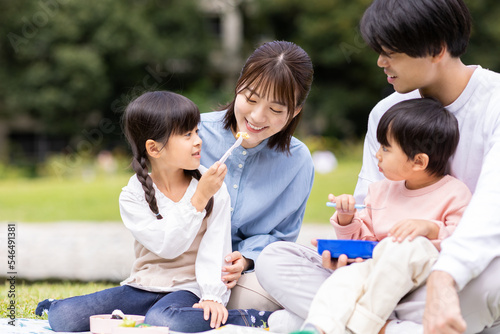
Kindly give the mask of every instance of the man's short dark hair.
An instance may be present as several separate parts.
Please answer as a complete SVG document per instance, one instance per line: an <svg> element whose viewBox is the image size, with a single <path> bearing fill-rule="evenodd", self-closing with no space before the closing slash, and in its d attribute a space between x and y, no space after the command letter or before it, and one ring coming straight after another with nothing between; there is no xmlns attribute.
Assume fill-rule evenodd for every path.
<svg viewBox="0 0 500 334"><path fill-rule="evenodd" d="M365 12L361 21L361 33L367 44L375 51L380 54L384 54L388 51L404 53L412 57L434 56L440 53L444 45L452 57L459 57L465 53L469 41L471 29L471 15L463 0L375 0Z"/></svg>

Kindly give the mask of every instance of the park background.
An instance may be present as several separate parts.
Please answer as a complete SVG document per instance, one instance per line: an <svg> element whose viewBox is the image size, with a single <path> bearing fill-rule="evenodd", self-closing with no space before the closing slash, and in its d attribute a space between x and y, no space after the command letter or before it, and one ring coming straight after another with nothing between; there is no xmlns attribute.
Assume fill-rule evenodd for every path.
<svg viewBox="0 0 500 334"><path fill-rule="evenodd" d="M175 91L193 100L203 113L214 110L231 99L239 72L247 56L262 42L286 39L299 45L311 56L315 71L314 82L296 136L307 144L313 154L319 151L333 152L338 160L338 166L328 173L317 173L304 220L304 224L317 223L327 224L332 211L324 206L328 193L352 193L361 167L362 143L370 110L382 98L392 92L382 70L376 66L377 55L366 46L359 33L359 19L372 0L97 0L78 1L57 0L1 0L0 8L0 222L22 224L101 222L119 222L118 195L132 173L129 167L130 153L121 131L120 118L128 101L145 91L161 89ZM500 3L496 0L465 0L473 15L473 30L468 52L462 57L465 64L478 64L495 71L500 72ZM61 281L54 277L38 281L18 281L18 316L34 317L33 310L40 298L57 298L98 290L116 282L89 283ZM0 318L4 316L8 281L0 293ZM5 260L1 259L0 276L6 276ZM7 231L0 231L3 239Z"/></svg>

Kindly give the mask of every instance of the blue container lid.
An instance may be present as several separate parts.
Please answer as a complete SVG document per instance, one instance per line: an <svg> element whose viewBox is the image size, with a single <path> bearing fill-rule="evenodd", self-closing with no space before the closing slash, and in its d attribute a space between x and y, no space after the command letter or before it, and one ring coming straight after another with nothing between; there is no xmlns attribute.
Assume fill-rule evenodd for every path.
<svg viewBox="0 0 500 334"><path fill-rule="evenodd" d="M352 259L357 258L362 258L366 259L372 257L373 249L379 243L375 241L353 240L322 239L318 239L318 253L321 254L326 250L330 251L332 258L338 258L342 254L346 254L348 258Z"/></svg>

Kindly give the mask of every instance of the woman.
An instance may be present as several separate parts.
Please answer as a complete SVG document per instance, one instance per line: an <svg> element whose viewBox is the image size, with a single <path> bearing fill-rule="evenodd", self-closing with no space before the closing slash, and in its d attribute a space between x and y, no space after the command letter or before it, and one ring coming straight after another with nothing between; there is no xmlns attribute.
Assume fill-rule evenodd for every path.
<svg viewBox="0 0 500 334"><path fill-rule="evenodd" d="M236 85L233 100L221 111L202 114L200 126L200 136L205 143L201 163L209 166L220 159L228 148L232 146L238 132L247 132L250 138L243 141L242 145L234 150L226 162L228 170L225 180L231 197L232 243L233 252L226 257L226 261L233 264L222 269L226 272L222 278L228 287L233 289L228 308L252 308L269 311L281 308L259 285L253 272L255 260L265 246L276 241L295 241L299 233L308 197L313 183L314 169L309 150L304 144L292 136L300 120L306 99L311 87L313 76L313 68L310 58L304 50L291 42L273 41L262 45L253 52L244 65Z"/></svg>
<svg viewBox="0 0 500 334"><path fill-rule="evenodd" d="M208 169L200 165L200 153L202 146L197 127L200 120L200 112L193 102L181 95L165 91L146 92L133 100L125 110L124 119L124 131L133 153L132 166L135 172L120 194L119 203L122 220L134 237L135 260L130 276L118 286L90 294L58 300L47 299L39 303L35 311L38 316L47 311L50 327L56 332L81 332L90 330L90 316L98 314L109 314L118 308L126 314L144 315L146 324L157 326L166 326L178 332L200 332L219 327L223 324L258 327L266 327L269 313L251 309L227 311L225 306L231 293L220 279L225 254L231 251L230 224L230 198L223 181L227 171L226 166L217 162Z"/></svg>

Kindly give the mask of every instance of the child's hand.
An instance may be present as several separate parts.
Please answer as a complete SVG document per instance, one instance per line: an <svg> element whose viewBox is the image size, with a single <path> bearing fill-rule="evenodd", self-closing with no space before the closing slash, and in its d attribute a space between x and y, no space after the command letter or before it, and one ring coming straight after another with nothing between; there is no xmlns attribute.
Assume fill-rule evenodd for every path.
<svg viewBox="0 0 500 334"><path fill-rule="evenodd" d="M431 240L437 239L439 232L439 226L431 221L425 220L412 219L408 219L399 222L392 227L388 234L389 238L391 236L393 241L402 242L406 238L411 241L418 236L422 236L426 237Z"/></svg>
<svg viewBox="0 0 500 334"><path fill-rule="evenodd" d="M356 203L354 197L351 195L346 194L335 196L333 194L329 194L328 198L330 202L336 203L336 207L338 220L339 225L347 225L351 223L353 218L356 211L355 207L354 207Z"/></svg>
<svg viewBox="0 0 500 334"><path fill-rule="evenodd" d="M201 212L205 207L211 197L219 190L223 183L225 176L227 172L227 168L225 164L221 164L218 162L216 162L204 173L199 181L196 191L191 200L192 204L197 210Z"/></svg>
<svg viewBox="0 0 500 334"><path fill-rule="evenodd" d="M219 162L215 162L202 176L199 182L198 187L202 192L206 193L208 198L212 197L220 188L222 186L225 176L227 172L227 166L224 164L220 164Z"/></svg>
<svg viewBox="0 0 500 334"><path fill-rule="evenodd" d="M225 324L227 320L228 316L228 312L225 306L217 302L209 300L204 301L200 302L193 305L193 308L200 308L204 310L204 319L207 320L211 319L210 324L211 328L219 328L221 324Z"/></svg>

